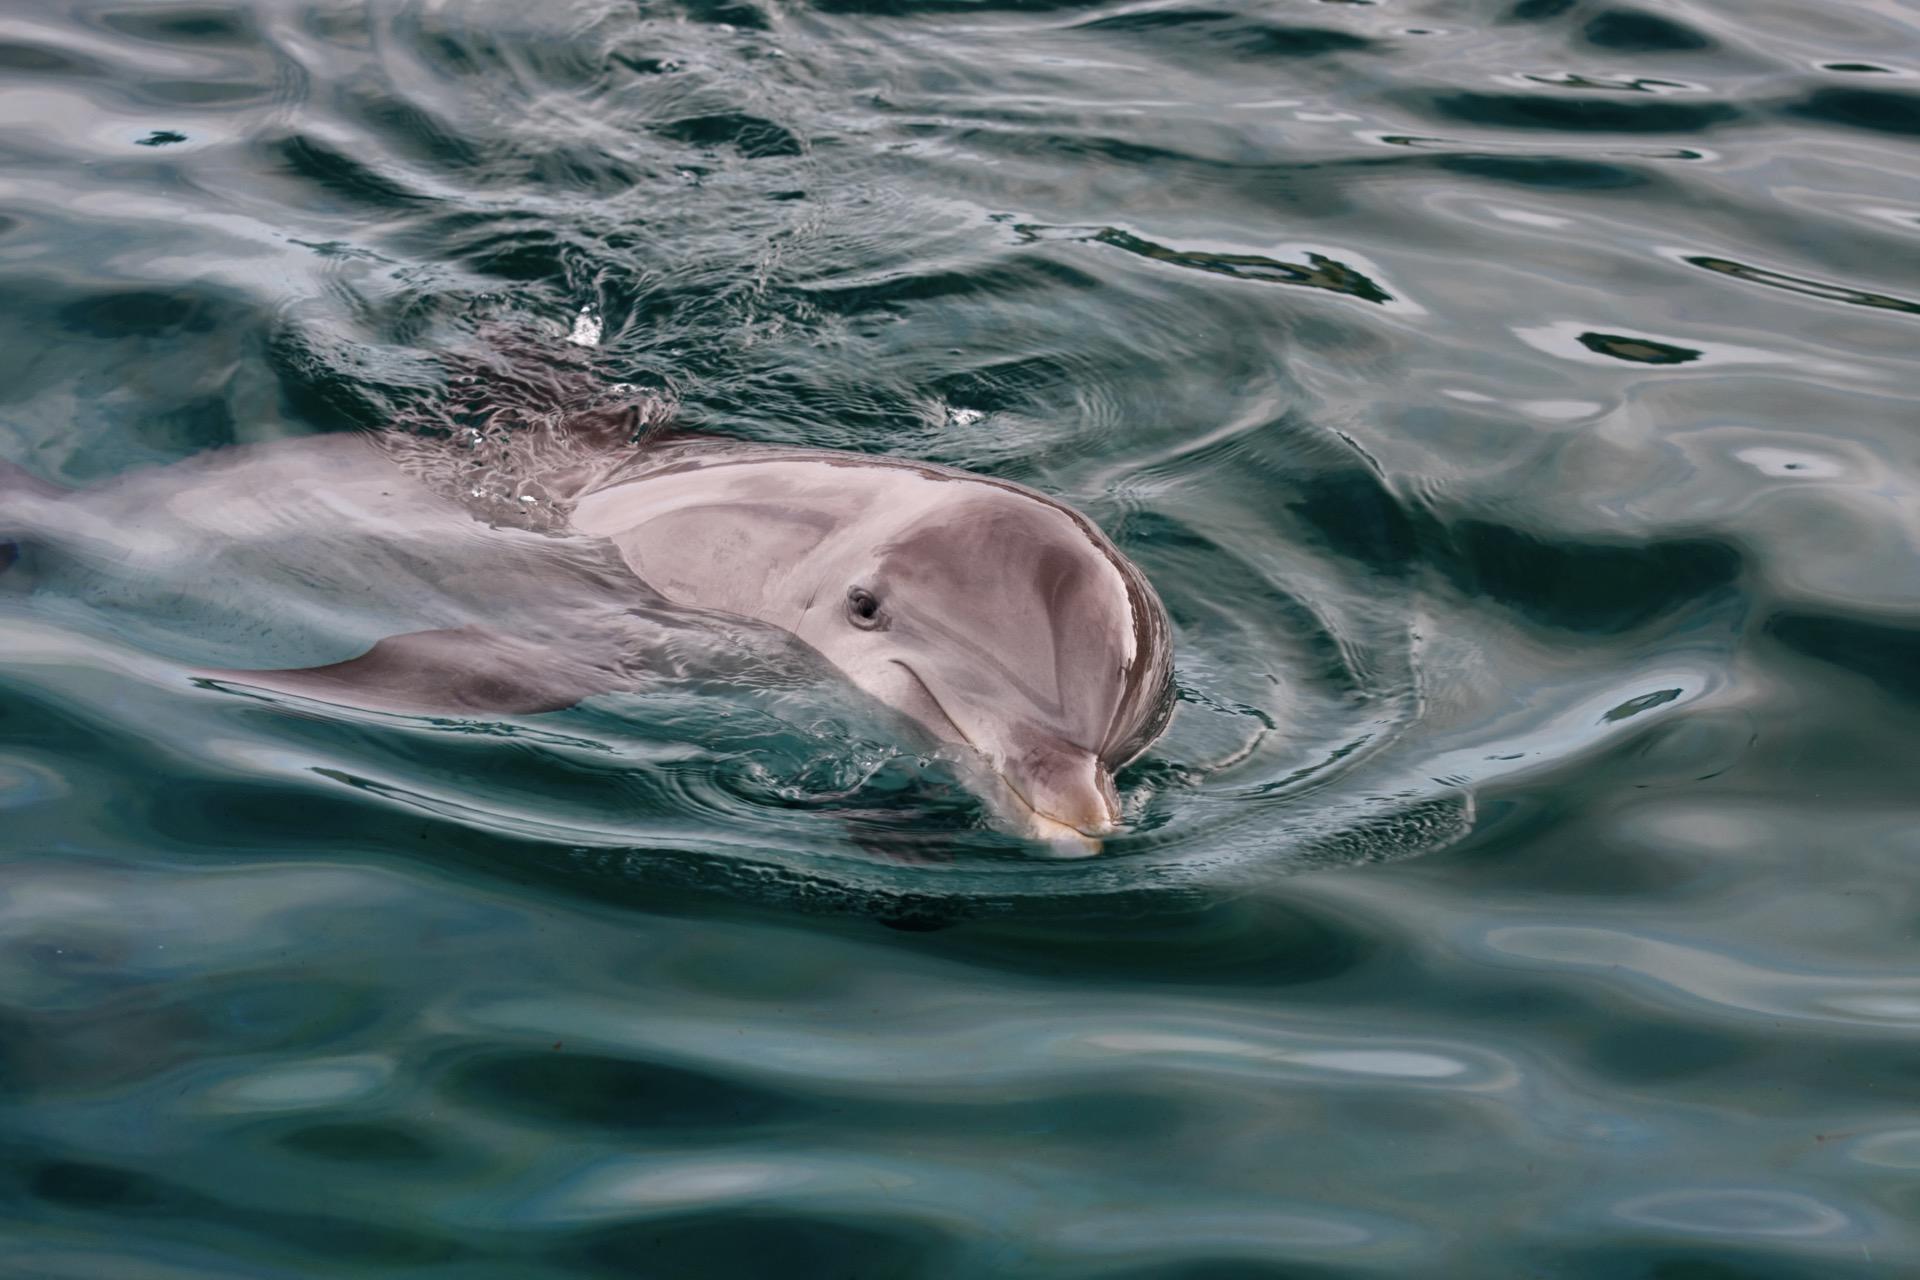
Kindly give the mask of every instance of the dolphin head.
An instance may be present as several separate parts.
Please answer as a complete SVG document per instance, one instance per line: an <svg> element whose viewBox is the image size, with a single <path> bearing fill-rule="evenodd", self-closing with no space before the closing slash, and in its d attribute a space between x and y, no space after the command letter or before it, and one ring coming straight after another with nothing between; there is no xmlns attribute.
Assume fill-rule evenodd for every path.
<svg viewBox="0 0 1920 1280"><path fill-rule="evenodd" d="M1164 607L1141 572L1087 519L1029 490L978 482L943 485L939 501L921 503L852 553L825 557L809 576L812 593L794 630L863 690L911 718L943 742L971 750L988 772L989 800L1003 821L1065 853L1092 853L1121 820L1112 772L1142 752L1163 729L1172 709L1169 627Z"/></svg>
<svg viewBox="0 0 1920 1280"><path fill-rule="evenodd" d="M818 652L860 689L909 718L976 767L974 782L1004 825L1052 844L1058 854L1089 853L1120 824L1112 772L1144 750L1164 728L1172 708L1170 628L1165 609L1144 576L1087 518L1042 494L1015 484L935 465L848 454L696 440L650 452L648 469L592 489L577 499L571 522L577 532L612 539L636 575L672 603L756 619L789 632Z"/></svg>

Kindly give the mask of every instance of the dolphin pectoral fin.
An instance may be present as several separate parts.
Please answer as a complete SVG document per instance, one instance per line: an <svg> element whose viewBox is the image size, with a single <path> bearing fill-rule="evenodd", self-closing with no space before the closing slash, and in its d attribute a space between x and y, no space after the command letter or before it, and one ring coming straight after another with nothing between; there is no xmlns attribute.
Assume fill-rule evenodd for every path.
<svg viewBox="0 0 1920 1280"><path fill-rule="evenodd" d="M615 677L541 642L477 627L409 633L383 639L359 657L325 666L283 670L221 670L200 673L224 682L371 710L424 715L527 714L565 709L589 695L616 687Z"/></svg>

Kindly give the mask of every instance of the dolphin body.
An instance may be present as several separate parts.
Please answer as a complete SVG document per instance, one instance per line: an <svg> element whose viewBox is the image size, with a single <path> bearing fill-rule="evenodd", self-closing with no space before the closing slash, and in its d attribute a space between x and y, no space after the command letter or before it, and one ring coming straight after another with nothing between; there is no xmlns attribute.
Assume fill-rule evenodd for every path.
<svg viewBox="0 0 1920 1280"><path fill-rule="evenodd" d="M324 435L226 447L69 493L15 471L0 475L0 535L25 547L27 579L47 577L94 608L168 618L157 648L190 636L199 662L284 661L281 670L218 670L222 680L359 707L408 713L478 715L559 710L593 694L632 686L675 616L744 620L777 629L818 653L851 682L969 760L996 824L1067 854L1094 852L1121 820L1111 774L1155 740L1172 712L1170 628L1164 607L1141 571L1085 516L1031 488L938 465L840 452L639 433L637 409L547 423L544 448L495 466L460 456L459 441L429 444L397 433Z"/></svg>

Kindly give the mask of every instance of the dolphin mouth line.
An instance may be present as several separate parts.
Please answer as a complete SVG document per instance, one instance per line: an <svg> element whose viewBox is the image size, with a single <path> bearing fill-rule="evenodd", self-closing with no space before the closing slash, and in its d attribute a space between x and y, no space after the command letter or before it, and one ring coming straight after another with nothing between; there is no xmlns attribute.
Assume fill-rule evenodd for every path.
<svg viewBox="0 0 1920 1280"><path fill-rule="evenodd" d="M985 760L992 771L1026 810L1038 819L1073 832L1082 839L1096 842L1095 849L1102 836L1082 829L1074 824L1063 821L1039 809L1002 770L993 767L990 757L972 739L951 715L925 680L905 661L896 658L890 660L904 669L922 690L961 740Z"/></svg>

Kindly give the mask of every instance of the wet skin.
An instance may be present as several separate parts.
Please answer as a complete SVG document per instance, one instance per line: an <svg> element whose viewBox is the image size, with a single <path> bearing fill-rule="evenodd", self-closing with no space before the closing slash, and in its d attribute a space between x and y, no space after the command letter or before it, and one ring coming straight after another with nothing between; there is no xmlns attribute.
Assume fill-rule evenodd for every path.
<svg viewBox="0 0 1920 1280"><path fill-rule="evenodd" d="M410 713L479 715L557 710L592 694L628 687L675 615L726 616L772 627L817 653L859 690L892 708L971 765L971 781L1000 825L1068 854L1092 852L1121 822L1111 774L1159 735L1170 709L1169 626L1147 580L1086 517L1032 489L944 467L887 458L693 438L569 455L537 476L538 506L551 517L538 529L482 517L417 467L403 469L375 437L332 435L226 448L68 495L18 476L0 490L0 530L88 573L86 593L95 603L129 610L159 607L235 666L284 650L298 657L278 670L221 670L224 679L349 705ZM248 582L274 584L277 615L264 624L243 607Z"/></svg>

